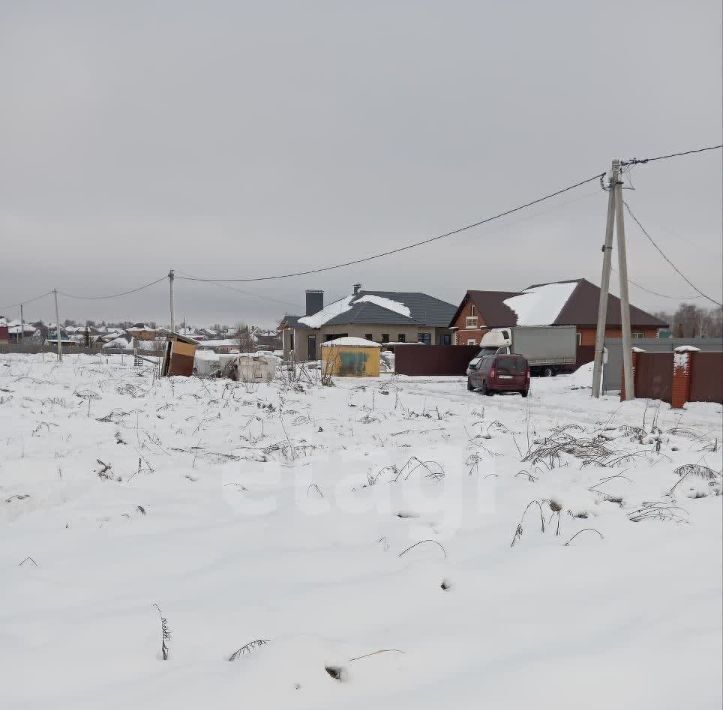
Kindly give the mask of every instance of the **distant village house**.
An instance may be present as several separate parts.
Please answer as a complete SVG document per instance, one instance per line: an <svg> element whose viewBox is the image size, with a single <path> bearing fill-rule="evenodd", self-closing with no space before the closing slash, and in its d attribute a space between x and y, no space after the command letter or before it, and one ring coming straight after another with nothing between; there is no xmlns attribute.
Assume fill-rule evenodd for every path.
<svg viewBox="0 0 723 710"><path fill-rule="evenodd" d="M454 343L462 345L479 345L481 338L488 329L521 325L574 325L577 329L578 347L594 347L600 294L600 289L584 278L543 284L535 284L520 292L468 290L449 324L454 333ZM630 309L633 338L656 338L659 330L669 327L667 323L637 307L631 305ZM609 294L605 338L621 338L620 301L616 296Z"/></svg>
<svg viewBox="0 0 723 710"><path fill-rule="evenodd" d="M306 312L304 316L285 315L279 326L285 357L292 356L299 361L320 359L322 343L335 339L350 337L361 338L381 344L412 343L450 345L452 341L452 332L448 325L455 311L454 305L421 292L366 291L362 289L360 284L356 284L351 294L324 307L324 292L319 290L306 290Z"/></svg>

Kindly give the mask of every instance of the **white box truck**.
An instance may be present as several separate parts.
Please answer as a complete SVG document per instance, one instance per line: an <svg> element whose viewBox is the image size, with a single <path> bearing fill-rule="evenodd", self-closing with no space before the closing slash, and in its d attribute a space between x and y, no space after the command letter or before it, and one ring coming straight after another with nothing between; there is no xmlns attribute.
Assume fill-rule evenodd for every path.
<svg viewBox="0 0 723 710"><path fill-rule="evenodd" d="M480 345L480 351L470 364L476 363L483 356L493 354L518 354L524 356L528 361L532 375L552 376L559 373L572 371L576 365L577 335L575 326L517 326L513 327L492 329L483 335Z"/></svg>

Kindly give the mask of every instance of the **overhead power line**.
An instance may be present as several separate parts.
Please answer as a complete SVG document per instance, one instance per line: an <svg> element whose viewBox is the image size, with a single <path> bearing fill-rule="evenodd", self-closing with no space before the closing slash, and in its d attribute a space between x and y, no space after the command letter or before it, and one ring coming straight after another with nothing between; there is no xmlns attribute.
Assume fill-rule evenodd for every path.
<svg viewBox="0 0 723 710"><path fill-rule="evenodd" d="M289 273L245 278L204 278L187 275L179 278L191 281L215 283L219 285L230 282L245 283L284 279L329 271L367 262L409 250L444 239L492 222L546 201L599 179L604 189L604 178L607 173L603 172L531 201L478 221L432 237L372 255L327 266ZM723 144L640 159L636 158L620 162L620 166L630 166L722 149ZM165 276L136 288L117 293L94 296L85 296L58 291L64 297L80 300L103 300L121 297L142 291L159 283L170 277ZM628 204L624 203L630 215L654 246L677 273L702 297L719 306L719 302L705 294L692 284L662 251L632 212ZM52 290L38 296L12 304L1 306L0 311L30 303L52 294ZM634 285L653 294L668 298L677 298L655 292L631 281ZM250 295L256 295L226 286L226 288Z"/></svg>
<svg viewBox="0 0 723 710"><path fill-rule="evenodd" d="M691 299L699 299L704 297L699 295L689 296L673 296L668 294L664 294L648 288L639 283L628 278L629 283L641 290L656 296L673 300L681 301ZM617 271L613 268L611 268L612 271Z"/></svg>
<svg viewBox="0 0 723 710"><path fill-rule="evenodd" d="M626 200L623 203L629 215L652 244L665 260L698 294L720 307L723 305L703 292L690 281L662 250L641 223L632 211Z"/></svg>
<svg viewBox="0 0 723 710"><path fill-rule="evenodd" d="M240 289L221 282L213 281L209 281L212 285L236 292L237 293L277 303L281 305L296 307L298 304L283 300ZM174 277L178 280L182 280L206 282L205 279L198 278L184 272L177 272L184 275Z"/></svg>
<svg viewBox="0 0 723 710"><path fill-rule="evenodd" d="M241 278L206 278L184 277L189 280L211 282L257 282L271 280L277 280L319 273L367 262L405 251L450 237L491 222L535 205L570 191L588 183L602 179L606 173L600 173L526 203L481 220L429 238L369 256L332 265L295 272L257 277Z"/></svg>
<svg viewBox="0 0 723 710"><path fill-rule="evenodd" d="M4 311L4 310L21 306L41 299L52 294L52 291L49 291L38 296L15 303L3 306L0 307L0 310Z"/></svg>
<svg viewBox="0 0 723 710"><path fill-rule="evenodd" d="M723 144L719 145L705 147L664 155L640 159L634 158L627 160L621 161L621 166L644 164L651 162L685 156L709 151L718 150L723 148Z"/></svg>
<svg viewBox="0 0 723 710"><path fill-rule="evenodd" d="M118 293L96 296L83 296L70 294L62 291L58 291L59 294L69 298L80 300L105 300L132 294L146 289L169 278L165 274L164 276L149 283L143 285L139 287Z"/></svg>

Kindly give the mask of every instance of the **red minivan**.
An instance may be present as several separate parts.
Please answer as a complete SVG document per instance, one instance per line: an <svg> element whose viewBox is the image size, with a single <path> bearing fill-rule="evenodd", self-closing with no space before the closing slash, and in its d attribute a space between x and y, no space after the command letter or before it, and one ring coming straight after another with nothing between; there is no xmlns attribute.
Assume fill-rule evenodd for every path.
<svg viewBox="0 0 723 710"><path fill-rule="evenodd" d="M467 386L467 390L480 390L483 394L491 395L497 392L518 392L524 397L528 396L530 384L530 369L527 359L520 355L488 355L483 357L469 368Z"/></svg>

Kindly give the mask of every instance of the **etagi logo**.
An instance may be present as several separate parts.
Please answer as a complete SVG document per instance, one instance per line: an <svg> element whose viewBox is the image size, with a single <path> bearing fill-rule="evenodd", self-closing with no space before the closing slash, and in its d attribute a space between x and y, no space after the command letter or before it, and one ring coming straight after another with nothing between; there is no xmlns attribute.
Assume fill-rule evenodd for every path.
<svg viewBox="0 0 723 710"><path fill-rule="evenodd" d="M309 456L270 458L266 461L244 461L224 467L223 496L228 505L241 516L264 516L282 512L308 516L329 516L331 526L335 517L376 514L381 518L415 518L437 536L447 539L460 529L477 527L485 515L496 511L496 483L494 456L471 454L468 447L441 444L427 446L423 456L410 455L409 449L379 447L368 452L340 450L321 452L315 451Z"/></svg>

